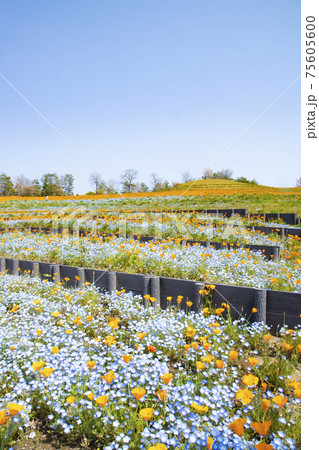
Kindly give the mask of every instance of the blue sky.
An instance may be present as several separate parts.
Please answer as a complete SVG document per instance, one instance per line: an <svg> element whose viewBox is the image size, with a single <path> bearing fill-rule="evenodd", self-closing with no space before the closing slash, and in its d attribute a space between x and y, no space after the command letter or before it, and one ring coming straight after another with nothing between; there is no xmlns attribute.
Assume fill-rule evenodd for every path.
<svg viewBox="0 0 319 450"><path fill-rule="evenodd" d="M30 178L39 178L45 172L72 173L75 177L75 193L86 193L90 188L88 177L95 167L105 179L118 180L125 169L133 168L139 171L138 180L150 184L150 173L155 172L168 181L180 181L182 172L189 170L193 178L202 176L203 168L212 165L221 154L300 74L300 1L290 0L217 1L213 0L169 0L45 1L2 0L0 4L0 71L73 145L90 162L91 166L66 143L4 80L0 78L0 147L2 156L0 170L12 176L23 174ZM286 187L293 186L300 175L300 81L213 166L213 170L231 168L236 176L255 178L261 184Z"/></svg>

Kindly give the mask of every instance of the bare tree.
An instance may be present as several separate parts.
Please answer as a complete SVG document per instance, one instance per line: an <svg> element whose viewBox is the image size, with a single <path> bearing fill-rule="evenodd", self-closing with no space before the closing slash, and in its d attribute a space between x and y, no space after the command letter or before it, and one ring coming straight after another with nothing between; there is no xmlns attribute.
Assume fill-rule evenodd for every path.
<svg viewBox="0 0 319 450"><path fill-rule="evenodd" d="M205 168L204 171L203 176L202 178L204 179L208 178L215 179L231 179L233 172L232 170L228 169L224 169L220 171L216 172L214 172L209 168Z"/></svg>
<svg viewBox="0 0 319 450"><path fill-rule="evenodd" d="M138 173L139 172L133 169L127 169L121 176L121 182L123 189L124 193L125 192L131 193L132 192L135 185L134 186L134 181L137 177Z"/></svg>
<svg viewBox="0 0 319 450"><path fill-rule="evenodd" d="M31 180L22 175L15 177L15 183L14 187L16 195L23 196L31 196L35 194L36 188Z"/></svg>
<svg viewBox="0 0 319 450"><path fill-rule="evenodd" d="M149 191L149 187L143 182L139 183L136 183L136 192L147 192Z"/></svg>
<svg viewBox="0 0 319 450"><path fill-rule="evenodd" d="M214 174L212 170L209 168L204 168L203 174L202 178L205 179L210 178L214 178Z"/></svg>
<svg viewBox="0 0 319 450"><path fill-rule="evenodd" d="M101 176L101 175L96 172L92 173L91 173L89 177L89 183L95 187L95 190L96 194L104 190L103 189L104 182Z"/></svg>
<svg viewBox="0 0 319 450"><path fill-rule="evenodd" d="M117 181L110 179L111 180L107 180L107 182L103 183L102 187L105 193L106 192L108 194L114 194L119 192L120 188L120 183Z"/></svg>
<svg viewBox="0 0 319 450"><path fill-rule="evenodd" d="M228 169L224 169L218 172L217 173L218 176L215 178L227 179L231 179L233 172L232 170Z"/></svg>
<svg viewBox="0 0 319 450"><path fill-rule="evenodd" d="M296 178L296 185L294 186L298 187L301 187L301 178L300 176L297 180Z"/></svg>
<svg viewBox="0 0 319 450"><path fill-rule="evenodd" d="M184 183L188 182L192 180L192 177L189 171L186 171L182 173L182 179L183 183Z"/></svg>
<svg viewBox="0 0 319 450"><path fill-rule="evenodd" d="M153 173L150 175L151 179L152 187L152 191L156 191L162 188L162 180L157 173Z"/></svg>

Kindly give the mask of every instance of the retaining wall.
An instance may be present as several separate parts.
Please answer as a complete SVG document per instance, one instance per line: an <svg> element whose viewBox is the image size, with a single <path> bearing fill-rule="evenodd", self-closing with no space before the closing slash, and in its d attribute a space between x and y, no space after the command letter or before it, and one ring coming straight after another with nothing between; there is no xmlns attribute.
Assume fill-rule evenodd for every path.
<svg viewBox="0 0 319 450"><path fill-rule="evenodd" d="M204 282L186 280L138 274L132 274L121 272L97 270L88 268L76 267L25 260L20 260L9 258L0 258L0 271L15 275L29 274L33 277L40 277L57 282L67 279L66 283L68 287L82 287L86 281L92 283L106 291L111 292L123 289L130 291L137 295L143 296L147 294L157 299L153 307L167 309L167 297L172 297L171 305L177 305L177 295L182 295L183 299L180 308L185 309L187 300L193 301L190 311L199 312L203 307L203 298L198 291L205 288ZM228 302L233 319L243 316L251 322L263 322L275 329L285 324L291 327L301 324L301 294L297 293L217 284L212 293L211 303L215 306L220 307L222 302ZM257 313L252 313L253 306L258 309Z"/></svg>
<svg viewBox="0 0 319 450"><path fill-rule="evenodd" d="M183 244L199 245L208 249L212 248L218 250L222 249L226 249L230 250L234 248L244 248L249 249L252 251L261 251L265 257L274 261L278 260L280 256L280 247L278 246L257 245L251 244L242 244L239 246L227 244L225 245L219 242L203 241L190 240L178 239ZM15 230L23 231L27 232L48 234L51 233L62 233L66 231L70 233L71 235L74 234L74 230L55 229L51 228L31 227L24 227L22 228L0 228L0 233L6 230L10 231ZM148 236L139 236L139 240L142 242L146 242L155 241L161 239ZM90 232L83 231L79 231L79 237L82 237L90 235ZM101 234L96 232L97 235L105 237L106 236L111 236L111 234L105 233ZM129 237L136 240L138 235L133 235Z"/></svg>

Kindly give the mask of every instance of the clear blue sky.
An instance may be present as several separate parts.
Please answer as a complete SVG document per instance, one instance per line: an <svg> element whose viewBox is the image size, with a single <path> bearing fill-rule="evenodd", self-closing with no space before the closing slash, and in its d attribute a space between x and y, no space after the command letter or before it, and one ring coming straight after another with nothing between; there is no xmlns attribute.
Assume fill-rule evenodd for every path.
<svg viewBox="0 0 319 450"><path fill-rule="evenodd" d="M284 0L219 1L211 0L103 0L34 1L2 0L0 4L0 71L90 162L107 179L118 179L126 168L136 168L139 172L138 180L150 183L149 175L153 172L170 181L180 181L182 172L189 170L193 177L201 177L204 167L210 166L229 145L300 75L300 0ZM44 172L71 173L75 176L75 192L80 194L89 191L88 176L94 170L0 77L0 139L1 159L0 171L13 176L23 174L30 178L40 178ZM300 80L285 96L220 159L213 169L231 168L236 176L255 177L260 184L285 187L292 186L300 175Z"/></svg>

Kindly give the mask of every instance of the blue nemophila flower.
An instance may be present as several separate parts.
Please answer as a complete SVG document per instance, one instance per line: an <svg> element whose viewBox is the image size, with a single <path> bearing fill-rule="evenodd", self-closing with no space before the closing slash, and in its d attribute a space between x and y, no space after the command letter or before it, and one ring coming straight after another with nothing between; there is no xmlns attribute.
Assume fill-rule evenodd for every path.
<svg viewBox="0 0 319 450"><path fill-rule="evenodd" d="M89 429L92 439L102 435L104 448L123 448L137 445L141 449L147 449L155 443L162 442L169 447L187 449L199 444L205 448L208 435L215 440L214 448L254 448L255 441L245 435L239 438L227 426L233 417L234 407L247 417L247 424L251 423L252 404L241 406L236 399L236 393L241 388L242 366L229 359L229 351L240 345L238 359L242 361L258 353L243 344L252 342L265 329L259 326L248 326L244 320L236 321L237 333L230 339L223 338L228 326L220 317L190 314L180 311L159 311L141 308L141 298L130 293L104 294L93 286L85 287L80 294L77 289L68 290L63 287L31 278L2 276L0 280L1 305L6 305L0 311L0 348L1 354L0 371L5 394L0 401L0 410L12 401L19 402L23 399L26 410L20 420L27 426L30 413L37 411L45 416L49 428L74 440L81 429ZM280 426L272 439L281 439L283 450L294 445L286 440L289 433L285 420L281 417ZM46 367L54 368L52 374L46 379L31 365L36 361L44 361ZM197 330L191 341L199 343L187 352L184 346L187 342L185 332L188 326ZM12 297L15 304L19 303L24 314L9 316L6 306L12 304ZM149 422L138 415L141 408L152 408L154 412ZM113 330L107 327L109 317L120 317L120 326ZM211 354L211 362L207 362L202 372L196 371L196 363ZM131 392L133 388L143 388L146 392L142 399L136 401ZM217 338L209 324L219 321L222 334ZM299 406L300 399L288 401L285 408ZM115 344L105 345L105 338L113 334ZM215 360L226 362L222 372L215 365ZM162 378L164 374L174 375L167 385ZM41 311L37 311L38 304L32 303L41 297ZM262 396L272 398L275 394L270 390ZM88 361L97 362L90 371L87 365ZM122 359L122 355L132 355L128 363ZM158 350L153 353L148 351L149 344ZM142 340L136 335L142 332L147 334ZM256 399L259 386L252 388ZM52 353L52 347L58 347L59 353ZM52 317L52 311L59 312L59 317ZM135 445L137 426L139 443ZM104 402L95 401L101 397L108 399ZM251 368L244 373L254 373L255 368ZM115 377L104 377L112 371ZM42 330L41 336L37 336L36 330ZM204 341L211 345L204 348Z"/></svg>

